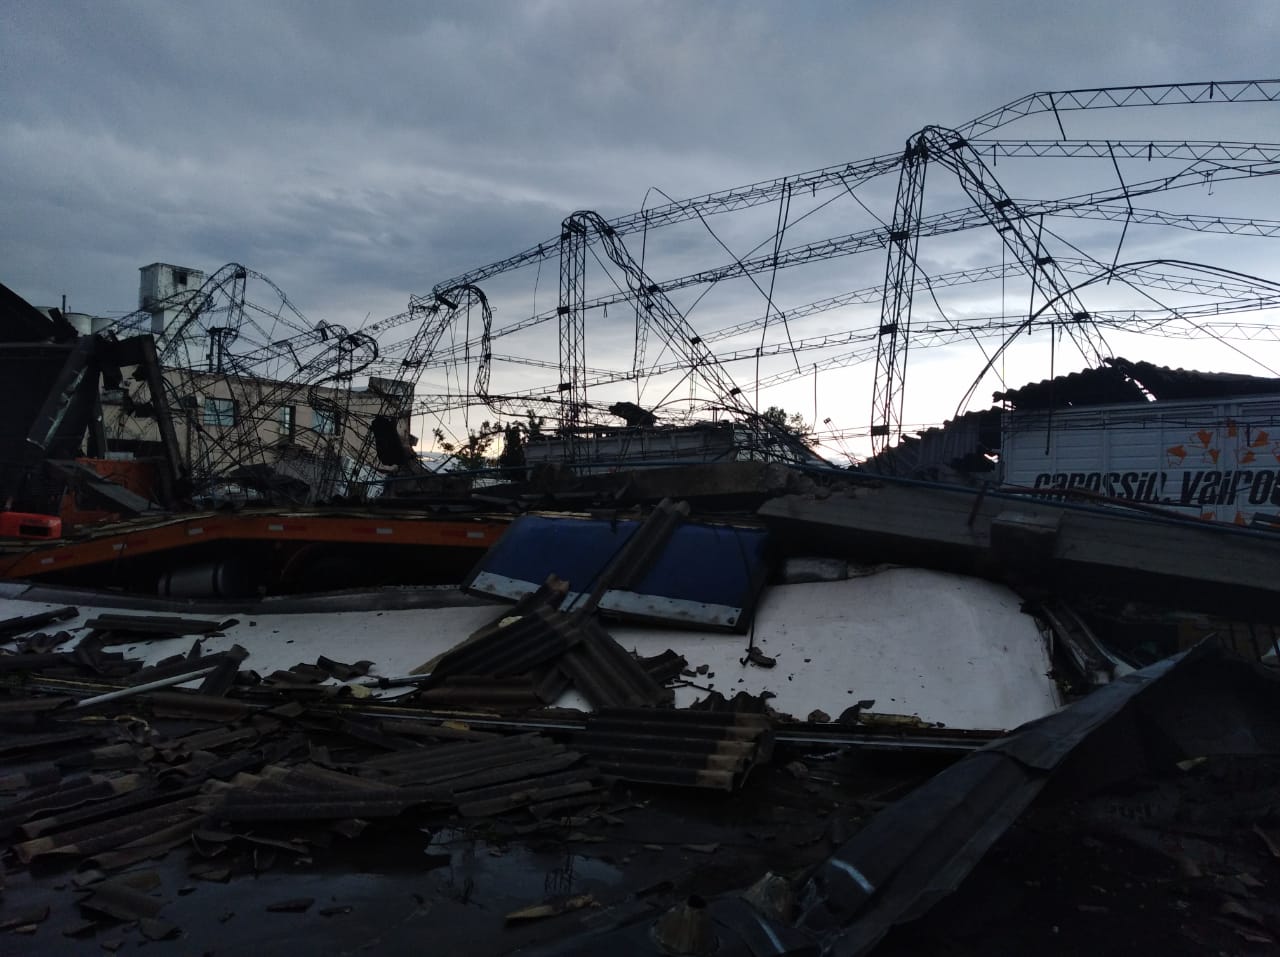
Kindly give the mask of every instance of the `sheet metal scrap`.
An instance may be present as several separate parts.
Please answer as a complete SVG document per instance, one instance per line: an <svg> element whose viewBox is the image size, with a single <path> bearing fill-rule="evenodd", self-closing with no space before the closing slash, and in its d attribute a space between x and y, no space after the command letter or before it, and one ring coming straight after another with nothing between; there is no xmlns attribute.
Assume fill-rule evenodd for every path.
<svg viewBox="0 0 1280 957"><path fill-rule="evenodd" d="M230 822L339 820L395 817L414 807L426 806L456 810L468 817L493 815L528 807L536 815L540 805L572 799L579 804L594 800L599 790L599 771L583 762L581 755L536 734L452 744L415 745L344 764L271 765L254 774L241 774L204 803L213 819Z"/></svg>
<svg viewBox="0 0 1280 957"><path fill-rule="evenodd" d="M81 676L88 675L112 678L121 677L139 669L142 662L126 659L122 653L106 652L90 636L81 640L71 651L35 653L29 651L13 654L0 654L0 673L19 673L26 677L37 673L64 676Z"/></svg>
<svg viewBox="0 0 1280 957"><path fill-rule="evenodd" d="M77 617L79 613L75 607L67 606L61 608L26 616L20 616L0 621L0 639L6 639L13 636L25 634L55 622L67 620Z"/></svg>
<svg viewBox="0 0 1280 957"><path fill-rule="evenodd" d="M195 798L185 797L175 801L170 801L125 814L63 830L16 844L13 850L24 864L43 857L90 857L99 853L136 844L149 844L160 834L175 826L189 825L194 826L202 816L195 808Z"/></svg>
<svg viewBox="0 0 1280 957"><path fill-rule="evenodd" d="M877 815L814 874L804 895L808 902L798 926L823 940L823 952L854 956L866 953L896 924L918 919L962 882L986 852L1050 782L1067 794L1117 784L1154 766L1167 768L1178 755L1193 758L1217 754L1280 754L1280 709L1276 705L1280 676L1230 656L1205 641L1189 652L1159 662L1101 687L1083 699L962 760ZM1077 775L1059 774L1069 763Z"/></svg>
<svg viewBox="0 0 1280 957"><path fill-rule="evenodd" d="M439 660L433 669L427 687L433 687L443 683L446 678L461 676L485 676L500 677L524 674L560 656L585 636L576 620L542 604L521 613L513 609L511 614L478 631Z"/></svg>
<svg viewBox="0 0 1280 957"><path fill-rule="evenodd" d="M658 683L640 661L628 652L595 621L588 619L581 625L585 637L563 654L557 662L557 667L582 694L594 708L610 708L670 705L675 697L673 691Z"/></svg>
<svg viewBox="0 0 1280 957"><path fill-rule="evenodd" d="M136 686L167 678L202 670L211 666L230 666L234 671L244 659L248 657L248 652L238 644L225 651L201 656L199 646L195 646L189 654L167 659L152 666L138 669L125 680L125 686Z"/></svg>
<svg viewBox="0 0 1280 957"><path fill-rule="evenodd" d="M500 677L472 676L467 675L446 678L439 686L427 689L417 695L417 702L428 708L446 710L479 710L497 712L522 712L540 708L555 702L569 685L569 680L558 668L545 666L529 674Z"/></svg>
<svg viewBox="0 0 1280 957"><path fill-rule="evenodd" d="M724 790L740 788L751 769L770 758L774 741L771 721L765 715L727 712L699 712L657 709L619 709L598 712L588 719L585 731L574 737L574 745L588 755L603 772L626 780Z"/></svg>
<svg viewBox="0 0 1280 957"><path fill-rule="evenodd" d="M17 794L0 809L0 832L17 841L12 850L23 864L42 858L102 858L117 866L158 854L183 841L204 817L198 805L200 792L218 766L217 750L230 751L256 740L260 727L211 727L168 738L154 725L134 718L139 700L102 700L98 707L113 715L114 721L73 709L40 707L40 698L14 696L6 700L5 713L34 701L29 711L34 721L0 740L0 747L14 761L26 761L3 779L2 789ZM208 668L213 656L203 662L198 658L179 658L168 668L179 675L196 664ZM67 697L50 696L43 703L69 704ZM131 693L144 687L121 688L118 684L116 694Z"/></svg>
<svg viewBox="0 0 1280 957"><path fill-rule="evenodd" d="M1068 602L1059 599L1045 601L1032 606L1031 611L1046 620L1071 663L1089 687L1109 683L1117 674L1116 662L1101 645L1086 621Z"/></svg>
<svg viewBox="0 0 1280 957"><path fill-rule="evenodd" d="M570 798L576 803L587 803L599 791L599 770L583 762L582 755L535 733L497 739L439 746L375 757L364 761L354 769L368 779L398 785L441 789L465 816L483 816L528 807L536 814L538 805Z"/></svg>
<svg viewBox="0 0 1280 957"><path fill-rule="evenodd" d="M141 636L177 636L210 634L234 624L234 619L201 619L165 616L111 614L101 614L86 622L86 627L97 631L120 636L127 640Z"/></svg>
<svg viewBox="0 0 1280 957"><path fill-rule="evenodd" d="M100 877L76 895L84 916L71 930L88 935L105 922L140 922L125 932L163 940L178 931L155 917L165 902L121 879L101 879L187 847L187 874L220 881L273 868L280 859L302 868L338 834L354 839L371 819L385 822L412 812L417 816L404 825L417 838L423 822L459 824L495 816L516 834L559 827L563 816L606 801L604 777L581 753L538 733L506 737L455 727L426 729L413 720L367 719L328 705L304 705L285 689L258 707L196 692L167 691L101 702L94 714L72 708L75 697L0 697L3 714L27 712L31 720L0 735L13 772L0 776L0 837L19 867L32 869L43 864L93 866ZM237 656L182 656L158 669L178 672L218 660L239 663ZM545 671L563 686L564 677L550 666Z"/></svg>
<svg viewBox="0 0 1280 957"><path fill-rule="evenodd" d="M658 682L638 659L620 646L591 615L592 604L569 615L557 609L568 585L552 575L537 591L524 597L517 605L436 660L416 702L432 707L457 708L471 707L497 711L525 710L554 703L571 684L595 707L656 706L670 704L673 693ZM666 658L658 666L658 674L670 674L670 661Z"/></svg>
<svg viewBox="0 0 1280 957"><path fill-rule="evenodd" d="M395 788L384 792L317 790L304 790L300 788L281 794L261 794L254 790L237 789L226 793L220 804L210 811L214 819L232 822L293 821L364 819L399 816L412 806L428 803L443 803L445 796L442 792L425 789Z"/></svg>
<svg viewBox="0 0 1280 957"><path fill-rule="evenodd" d="M640 664L653 680L659 684L665 684L679 678L688 667L687 659L671 649L667 650L655 656L639 659Z"/></svg>
<svg viewBox="0 0 1280 957"><path fill-rule="evenodd" d="M35 837L74 814L73 809L90 802L105 802L144 788L150 782L138 773L112 776L98 775L77 775L43 788L33 788L24 798L6 804L0 814L0 836L7 837L19 828L26 837Z"/></svg>
<svg viewBox="0 0 1280 957"><path fill-rule="evenodd" d="M643 662L620 646L592 616L609 588L628 587L645 573L689 511L687 505L664 500L630 535L620 549L578 587L582 589L576 607L569 613L558 610L572 584L552 574L534 591L521 597L515 606L421 670L430 672L416 701L430 707L518 711L553 704L570 684L596 709L671 705L674 693L663 684L678 675L685 661L672 652L651 663Z"/></svg>

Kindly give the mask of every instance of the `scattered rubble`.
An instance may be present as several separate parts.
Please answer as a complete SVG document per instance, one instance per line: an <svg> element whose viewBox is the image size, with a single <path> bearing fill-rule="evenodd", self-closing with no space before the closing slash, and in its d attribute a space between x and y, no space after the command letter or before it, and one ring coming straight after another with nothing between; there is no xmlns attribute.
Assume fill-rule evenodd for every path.
<svg viewBox="0 0 1280 957"><path fill-rule="evenodd" d="M54 454L2 476L36 506L72 487L112 511L55 536L52 512L0 546L0 937L31 953L73 947L251 951L419 949L426 934L441 953L770 955L1115 951L1235 952L1280 941L1280 915L1267 891L1280 880L1280 709L1278 705L1280 546L1273 530L1192 521L1156 506L1119 508L1075 490L945 486L791 462L727 461L609 472L520 467L489 485L419 471L387 421L379 440L407 481L385 501L196 512L182 496L182 464L167 445L153 496L140 496L73 458L94 411L75 374L126 364L161 389L153 341L60 337L47 351L75 415L36 421ZM618 411L642 429L652 415L635 406Z"/></svg>

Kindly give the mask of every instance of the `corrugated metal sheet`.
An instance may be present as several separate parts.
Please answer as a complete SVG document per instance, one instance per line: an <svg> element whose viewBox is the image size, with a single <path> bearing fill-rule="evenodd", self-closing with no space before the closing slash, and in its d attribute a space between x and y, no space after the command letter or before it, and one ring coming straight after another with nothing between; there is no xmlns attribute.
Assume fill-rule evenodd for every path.
<svg viewBox="0 0 1280 957"><path fill-rule="evenodd" d="M995 466L984 456L998 450L1001 436L1001 411L996 409L967 412L939 428L930 428L916 436L904 435L898 443L863 463L860 471L874 474L941 481L979 476L993 470Z"/></svg>
<svg viewBox="0 0 1280 957"><path fill-rule="evenodd" d="M454 796L459 812L466 817L488 816L527 807L536 816L540 817L553 808L560 809L577 806L595 799L602 792L598 782L599 772L593 767L583 765L559 773L515 780L487 787L458 792Z"/></svg>
<svg viewBox="0 0 1280 957"><path fill-rule="evenodd" d="M1082 405L1113 404L1147 401L1147 397L1139 385L1128 378L1121 368L1102 367L1089 369L1028 384L1018 388L994 392L993 401L1006 402L1019 411L1059 408Z"/></svg>
<svg viewBox="0 0 1280 957"><path fill-rule="evenodd" d="M562 770L580 760L581 755L535 733L487 741L428 747L371 758L353 767L356 772L369 779L399 786L412 785L442 786L451 792L459 792Z"/></svg>
<svg viewBox="0 0 1280 957"><path fill-rule="evenodd" d="M557 667L546 667L538 673L501 677L472 676L468 675L447 678L441 684L418 693L414 699L423 706L431 709L508 712L524 711L545 706L554 702L570 683L568 679Z"/></svg>
<svg viewBox="0 0 1280 957"><path fill-rule="evenodd" d="M67 479L42 467L45 459L73 459L78 452L93 412L97 391L98 366L95 354L96 337L85 337L65 345L0 342L0 402L5 412L0 418L0 495L14 511L56 515Z"/></svg>
<svg viewBox="0 0 1280 957"><path fill-rule="evenodd" d="M935 903L955 889L999 838L1049 782L1050 776L1081 752L1079 768L1142 768L1150 760L1163 769L1179 757L1274 752L1277 743L1274 705L1278 677L1227 656L1206 642L1186 654L1167 659L1106 685L1077 702L956 763L880 813L815 871L803 895L807 902L798 926L822 938L822 952L850 957L868 953L893 925L922 918ZM1187 719L1190 714L1213 712L1215 703L1226 699L1239 706L1230 721Z"/></svg>
<svg viewBox="0 0 1280 957"><path fill-rule="evenodd" d="M35 614L15 617L0 621L0 638L23 634L52 623L77 617L79 613L75 607L67 606L60 608Z"/></svg>
<svg viewBox="0 0 1280 957"><path fill-rule="evenodd" d="M462 676L504 677L523 674L560 656L583 638L583 632L575 619L546 607L536 607L519 616L500 620L493 625L477 631L473 636L441 657L432 668L427 687L441 686L447 678Z"/></svg>
<svg viewBox="0 0 1280 957"><path fill-rule="evenodd" d="M1072 373L993 394L994 401L1006 401L1019 411L1140 402L1146 402L1151 398L1166 401L1209 399L1270 394L1280 394L1280 378L1263 377L1234 373L1219 373L1170 368L1143 361L1133 361L1117 357L1104 359L1105 366Z"/></svg>
<svg viewBox="0 0 1280 957"><path fill-rule="evenodd" d="M1280 378L1255 376L1237 373L1205 372L1160 366L1144 361L1132 361L1117 357L1103 360L1113 367L1120 370L1143 386L1145 390L1158 400L1184 400L1268 394L1280 394Z"/></svg>
<svg viewBox="0 0 1280 957"><path fill-rule="evenodd" d="M524 604L524 614L501 620L480 630L465 642L439 658L423 688L414 698L426 707L468 710L520 711L554 703L570 685L579 690L594 708L670 704L673 693L655 680L636 657L620 646L597 622L584 613L569 615L544 606Z"/></svg>
<svg viewBox="0 0 1280 957"><path fill-rule="evenodd" d="M628 652L595 622L587 619L582 625L586 637L558 659L558 668L595 708L615 708L669 704L673 699L673 693L653 679L636 657Z"/></svg>
<svg viewBox="0 0 1280 957"><path fill-rule="evenodd" d="M205 634L220 630L226 623L226 619L199 619L174 616L160 616L113 614L101 614L87 621L84 626L98 631L115 633L120 632L150 635L194 635Z"/></svg>
<svg viewBox="0 0 1280 957"><path fill-rule="evenodd" d="M688 667L688 660L683 656L670 648L661 653L650 657L637 659L641 666L656 683L662 685L679 677Z"/></svg>
<svg viewBox="0 0 1280 957"><path fill-rule="evenodd" d="M752 768L771 757L773 742L772 724L767 717L757 714L650 709L619 709L596 713L588 721L585 731L575 736L573 745L589 755L602 772L632 781L727 790L739 788Z"/></svg>

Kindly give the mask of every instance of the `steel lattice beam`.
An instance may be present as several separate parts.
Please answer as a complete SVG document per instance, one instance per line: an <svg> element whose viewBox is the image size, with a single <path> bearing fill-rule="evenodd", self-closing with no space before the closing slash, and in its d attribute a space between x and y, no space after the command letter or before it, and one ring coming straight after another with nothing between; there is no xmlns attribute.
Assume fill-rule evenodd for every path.
<svg viewBox="0 0 1280 957"><path fill-rule="evenodd" d="M1219 276L1209 277L1182 275L1151 269L1126 272L1127 284L1163 290L1233 299L1262 296L1257 286L1243 281L1232 281ZM772 315L768 321L800 319L853 305L879 303L883 296L883 284L854 290L789 308ZM928 284L935 289L994 280L1022 274L1022 264L1013 262L935 274L929 277ZM766 321L761 317L754 318L703 333L702 338L708 344L759 331ZM1100 267L1097 262L1067 257L1056 260L1062 271L1083 277L1095 275ZM493 360L553 369L559 368L556 362L506 354L493 356ZM496 331L494 336L503 336L555 317L555 312L522 321ZM445 350L438 358L426 363L426 367L437 367L451 364L463 345L459 345L452 350ZM586 302L588 310L619 301L618 297L611 296ZM606 370L587 368L588 376L606 375ZM384 354L396 354L397 346L384 348ZM396 368L388 363L385 368L389 374ZM482 395L487 391L477 386L477 394ZM472 346L480 344L481 340L472 340Z"/></svg>
<svg viewBox="0 0 1280 957"><path fill-rule="evenodd" d="M909 141L904 153L894 214L886 241L888 253L882 295L881 319L878 331L875 375L873 381L870 430L874 450L878 451L900 432L903 391L915 280L917 251L921 233L919 226L931 143L922 134Z"/></svg>
<svg viewBox="0 0 1280 957"><path fill-rule="evenodd" d="M559 347L561 411L561 427L572 429L584 424L582 417L586 409L585 376L585 293L587 230L581 213L575 213L563 221L560 242L560 294L558 311L560 327Z"/></svg>
<svg viewBox="0 0 1280 957"><path fill-rule="evenodd" d="M647 228L656 228L695 219L702 216L734 211L774 202L786 189L816 191L834 188L852 188L895 169L899 160L898 153L870 158L697 196L636 212L607 222L619 236ZM551 258L559 249L558 242L553 240L541 243L505 259L480 267L439 284L437 288L471 282L476 284L496 275Z"/></svg>
<svg viewBox="0 0 1280 957"><path fill-rule="evenodd" d="M1203 161L1232 164L1247 163L1280 163L1280 144L1213 141L1070 140L1062 139L1034 140L993 140L971 139L967 144L984 159L1051 158L1135 159L1149 162L1157 160Z"/></svg>
<svg viewBox="0 0 1280 957"><path fill-rule="evenodd" d="M977 138L1019 119L1041 113L1124 107L1151 107L1214 102L1223 103L1272 102L1280 99L1280 80L1270 79L1088 89L1032 93L956 128L968 138ZM800 173L679 200L610 220L610 226L623 235L641 228L656 228L708 215L748 208L776 201L785 189L815 193L824 189L852 187L895 170L902 154L894 153ZM438 284L436 288L482 282L491 277L555 255L559 244L551 240Z"/></svg>
<svg viewBox="0 0 1280 957"><path fill-rule="evenodd" d="M957 128L958 132L970 137L979 136L1031 115L1095 109L1146 107L1211 103L1275 102L1280 99L1280 79L1220 81L1082 89L1055 92L1043 91L1030 94L982 115Z"/></svg>
<svg viewBox="0 0 1280 957"><path fill-rule="evenodd" d="M1132 223L1259 238L1280 238L1280 221L1178 213L1114 203L1093 202L1094 197L1108 194L1089 194L1086 200L1072 198L1050 201L1023 201L1022 212L1027 218L1044 215L1116 222L1128 220ZM882 227L782 250L778 258L778 269L885 248L887 235ZM728 264L658 283L663 294L774 268L772 255ZM921 224L921 235L944 235L987 225L987 219L978 208L972 207L925 217ZM546 311L492 331L495 338L513 334L557 318L558 310ZM827 301L831 308L848 303L877 301L883 289L879 286L853 292ZM631 300L629 291L589 299L584 305L588 311ZM1069 259L1057 260L1063 269L1079 272L1097 271L1099 264ZM1000 266L980 268L981 278L997 278ZM383 355L395 355L405 347L400 342L383 347ZM802 315L798 308L782 311L787 320ZM732 328L759 328L759 320L754 319ZM949 273L932 278L934 286L951 284L944 281ZM724 337L717 331L703 337L708 343ZM445 358L458 354L464 345L443 352ZM1177 285L1162 286L1168 279L1154 283L1163 288L1178 289ZM1019 267L1016 263L1006 268L1016 271ZM479 346L479 340L471 340L471 347Z"/></svg>

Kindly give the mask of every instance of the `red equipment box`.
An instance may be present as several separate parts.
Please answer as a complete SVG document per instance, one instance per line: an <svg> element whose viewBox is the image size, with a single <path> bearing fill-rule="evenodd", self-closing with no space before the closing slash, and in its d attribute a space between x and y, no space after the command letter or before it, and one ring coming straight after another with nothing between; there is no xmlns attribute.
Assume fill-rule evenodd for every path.
<svg viewBox="0 0 1280 957"><path fill-rule="evenodd" d="M40 514L6 511L0 513L0 537L31 539L52 539L61 538L62 522L59 517Z"/></svg>

